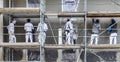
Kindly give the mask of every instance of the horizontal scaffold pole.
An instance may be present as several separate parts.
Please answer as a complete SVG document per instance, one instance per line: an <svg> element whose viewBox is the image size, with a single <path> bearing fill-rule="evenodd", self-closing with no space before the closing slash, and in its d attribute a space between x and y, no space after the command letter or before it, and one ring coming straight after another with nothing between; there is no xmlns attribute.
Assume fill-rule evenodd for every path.
<svg viewBox="0 0 120 62"><path fill-rule="evenodd" d="M39 42L30 43L20 42L18 43L0 43L0 47L14 48L17 49L15 48L20 49L38 49L40 45ZM83 49L84 47L84 45L82 44L69 45L61 44L63 45L51 44L45 44L44 48L49 49ZM90 49L120 49L120 44L113 45L105 44L100 44L96 45L88 45L87 48Z"/></svg>
<svg viewBox="0 0 120 62"><path fill-rule="evenodd" d="M38 14L36 15L38 16L34 15L33 16L38 17L39 17L38 13L40 12L39 8L0 8L0 13L5 14L15 14L20 13L22 17L22 13L23 15L28 14ZM50 11L52 12L48 11L45 13L45 15L50 16L54 15L52 16L65 17L84 17L85 16L84 12L54 12ZM119 11L109 12L104 12L106 11L102 12L103 11L99 12L93 11L95 12L87 12L87 17L120 17L120 12ZM32 16L28 15L25 16L28 17L30 16L31 18ZM19 18L19 16L16 17Z"/></svg>

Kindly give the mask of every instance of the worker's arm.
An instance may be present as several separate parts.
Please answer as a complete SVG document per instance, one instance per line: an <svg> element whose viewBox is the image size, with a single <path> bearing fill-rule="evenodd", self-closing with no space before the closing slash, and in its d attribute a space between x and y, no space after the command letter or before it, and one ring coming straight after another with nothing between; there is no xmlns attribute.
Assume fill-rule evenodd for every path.
<svg viewBox="0 0 120 62"><path fill-rule="evenodd" d="M40 24L40 22L37 27L37 30L35 31L39 32L40 26L39 28Z"/></svg>
<svg viewBox="0 0 120 62"><path fill-rule="evenodd" d="M46 32L48 29L48 27L46 23L44 25L44 31Z"/></svg>
<svg viewBox="0 0 120 62"><path fill-rule="evenodd" d="M24 30L26 30L26 23L24 26Z"/></svg>

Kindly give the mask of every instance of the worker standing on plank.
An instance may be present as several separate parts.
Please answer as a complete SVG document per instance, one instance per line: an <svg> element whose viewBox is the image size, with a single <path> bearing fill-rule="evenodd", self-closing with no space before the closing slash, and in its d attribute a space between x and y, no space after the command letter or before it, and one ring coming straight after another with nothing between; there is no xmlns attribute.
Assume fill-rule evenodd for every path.
<svg viewBox="0 0 120 62"><path fill-rule="evenodd" d="M31 44L33 41L33 36L32 31L34 28L33 24L32 24L30 19L27 19L27 23L25 23L24 28L25 32L26 30L25 40L26 38L26 42L27 44L30 38L30 40Z"/></svg>
<svg viewBox="0 0 120 62"><path fill-rule="evenodd" d="M39 41L41 46L44 46L46 37L46 33L48 29L48 28L47 24L43 21L42 21L38 24L37 29L38 34L39 32L38 39Z"/></svg>
<svg viewBox="0 0 120 62"><path fill-rule="evenodd" d="M110 43L108 44L113 44L113 41L115 45L117 42L117 24L115 20L113 19L111 19L111 24L109 26L108 30L110 33L110 38L109 36Z"/></svg>
<svg viewBox="0 0 120 62"><path fill-rule="evenodd" d="M7 27L9 35L9 43L16 43L16 38L14 33L15 29L14 28L14 24L16 24L16 20L13 20L12 23L10 23Z"/></svg>
<svg viewBox="0 0 120 62"><path fill-rule="evenodd" d="M73 25L71 20L69 19L67 19L67 21L64 27L66 39L66 43L64 44L73 44L73 35L72 37L73 33Z"/></svg>
<svg viewBox="0 0 120 62"><path fill-rule="evenodd" d="M98 36L100 29L101 31L101 26L99 22L99 20L98 18L95 22L94 19L92 19L93 26L92 29L92 33L90 43L92 46L94 39L95 41L96 46L98 43L98 42L99 34Z"/></svg>

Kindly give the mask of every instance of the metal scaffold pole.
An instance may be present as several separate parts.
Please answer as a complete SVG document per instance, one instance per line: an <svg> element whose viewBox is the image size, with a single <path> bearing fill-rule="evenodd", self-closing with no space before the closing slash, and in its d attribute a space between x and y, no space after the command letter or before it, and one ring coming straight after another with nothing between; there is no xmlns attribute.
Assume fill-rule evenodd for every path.
<svg viewBox="0 0 120 62"><path fill-rule="evenodd" d="M3 14L0 14L0 34L1 32L0 39L0 43L3 43L3 30L4 32L3 27L3 22L4 18L3 20ZM0 47L0 61L3 61L3 56L4 52L3 51L3 47ZM4 0L0 0L0 8L3 8L4 7L3 3L4 5Z"/></svg>
<svg viewBox="0 0 120 62"><path fill-rule="evenodd" d="M46 0L40 0L40 9L39 7L40 15L40 23L45 21L45 17L46 5ZM44 47L42 47L41 43L40 46L40 62L46 62L45 59ZM42 41L41 40L41 42L42 42Z"/></svg>
<svg viewBox="0 0 120 62"><path fill-rule="evenodd" d="M85 50L84 57L84 62L87 62L87 0L84 0L84 11L85 15L84 19L85 23L85 35L84 33L85 37L84 35L85 43L85 48L84 52Z"/></svg>

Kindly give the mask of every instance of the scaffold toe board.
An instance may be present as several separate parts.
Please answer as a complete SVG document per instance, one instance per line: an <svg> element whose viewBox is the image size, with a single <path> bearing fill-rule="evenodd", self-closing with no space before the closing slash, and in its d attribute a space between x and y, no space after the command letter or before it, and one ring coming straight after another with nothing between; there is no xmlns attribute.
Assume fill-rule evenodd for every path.
<svg viewBox="0 0 120 62"><path fill-rule="evenodd" d="M113 45L107 44L99 44L97 45L88 45L87 48L90 49L120 49L120 44L115 44L117 45L111 44Z"/></svg>

